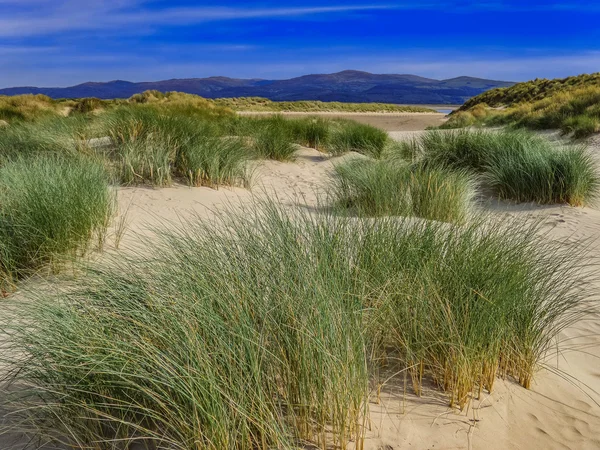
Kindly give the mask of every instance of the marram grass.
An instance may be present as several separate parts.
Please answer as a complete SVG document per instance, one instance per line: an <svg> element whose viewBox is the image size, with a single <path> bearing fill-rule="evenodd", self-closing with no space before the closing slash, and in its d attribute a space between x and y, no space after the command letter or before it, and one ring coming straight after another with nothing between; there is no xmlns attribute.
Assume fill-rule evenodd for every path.
<svg viewBox="0 0 600 450"><path fill-rule="evenodd" d="M26 431L36 437L81 448L115 449L137 443L163 449L249 449L296 448L306 444L347 446L350 439L361 444L378 371L386 361L411 374L416 394L421 392L423 378L432 379L454 405L462 408L483 389L491 390L497 375L513 377L526 388L561 328L571 325L583 311L587 298L581 282L582 247L565 247L540 235L537 227L519 222L480 221L457 227L432 221L397 218L360 219L338 215L312 215L301 207L290 210L267 203L206 220L193 220L174 231L162 231L151 252L110 260L72 281L53 288L55 296L33 292L2 323L2 357L10 372L5 399L7 429Z"/></svg>
<svg viewBox="0 0 600 450"><path fill-rule="evenodd" d="M331 131L327 146L328 152L337 155L352 151L357 152L375 158L381 157L385 149L389 139L387 132L381 129L369 125L363 124L351 120L339 119L333 122Z"/></svg>
<svg viewBox="0 0 600 450"><path fill-rule="evenodd" d="M423 135L413 147L417 159L427 166L466 170L481 174L482 178L487 184L500 198L521 202L535 202L543 204L558 204L565 203L576 207L592 203L597 196L600 185L600 175L596 164L587 150L582 146L556 144L540 136L523 131L460 131L430 131Z"/></svg>
<svg viewBox="0 0 600 450"><path fill-rule="evenodd" d="M358 214L375 216L388 215L413 216L446 222L463 223L472 216L475 205L475 178L464 171L452 170L441 167L432 167L387 160L373 160L365 158L357 158L336 166L336 176L332 191L333 200L338 206L355 209Z"/></svg>
<svg viewBox="0 0 600 450"><path fill-rule="evenodd" d="M109 164L114 168L122 184L150 184L160 186L171 185L175 177L181 177L193 186L248 185L248 176L246 166L251 156L248 146L240 139L235 139L224 135L218 125L218 120L193 117L178 109L141 105L132 105L126 107L122 106L104 114L101 120L104 133L110 137L114 148L109 157Z"/></svg>
<svg viewBox="0 0 600 450"><path fill-rule="evenodd" d="M109 189L109 178L102 166L87 159L41 155L35 158L19 158L8 161L0 169L0 288L7 289L17 280L32 274L45 267L59 262L61 258L79 255L95 242L101 245L115 207L114 193Z"/></svg>

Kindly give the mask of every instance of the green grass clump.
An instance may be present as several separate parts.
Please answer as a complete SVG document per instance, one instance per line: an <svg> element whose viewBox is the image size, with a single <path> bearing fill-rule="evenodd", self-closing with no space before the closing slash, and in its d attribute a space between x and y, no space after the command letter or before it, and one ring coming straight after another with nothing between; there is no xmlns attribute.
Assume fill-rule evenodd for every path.
<svg viewBox="0 0 600 450"><path fill-rule="evenodd" d="M452 404L462 408L484 388L491 391L496 375L513 377L526 387L559 331L577 320L587 297L582 289L578 250L559 251L559 243L540 237L535 227L521 223L486 223L455 227L437 222L390 218L367 220L335 215L313 215L300 207L291 211L269 204L204 221L195 219L174 232L161 232L159 243L131 258L123 257L93 269L56 292L54 299L33 291L31 299L15 310L16 317L3 320L3 357L9 365L12 387L6 398L7 426L27 427L32 436L79 446L110 448L140 444L156 448L188 449L247 449L294 448L301 444L346 446L351 439L361 446L367 422L368 404L379 383L380 370L412 375L415 393L420 394L424 378L433 379Z"/></svg>
<svg viewBox="0 0 600 450"><path fill-rule="evenodd" d="M72 117L64 118L47 118L33 123L25 122L16 123L6 127L0 127L0 160L28 155L47 154L72 155L86 152L87 143L88 123L84 117Z"/></svg>
<svg viewBox="0 0 600 450"><path fill-rule="evenodd" d="M248 187L250 182L250 175L247 163L250 158L250 150L244 141L238 137L221 135L211 126L207 125L196 132L184 146L180 149L176 164L179 175L186 178L191 186L207 186L217 188L222 185Z"/></svg>
<svg viewBox="0 0 600 450"><path fill-rule="evenodd" d="M337 155L348 152L353 151L376 158L381 157L389 138L385 131L375 127L349 120L336 120L332 128L330 137L327 148L330 153Z"/></svg>
<svg viewBox="0 0 600 450"><path fill-rule="evenodd" d="M255 119L248 123L253 127L250 132L250 136L253 142L252 146L255 153L259 158L270 159L280 161L288 161L294 159L294 155L297 149L294 143L294 134L289 122L281 116L275 116L267 118Z"/></svg>
<svg viewBox="0 0 600 450"><path fill-rule="evenodd" d="M474 181L467 173L445 169L397 163L386 160L376 161L368 159L356 159L340 165L336 167L336 183L333 190L333 195L337 204L346 207L354 208L361 215L398 215L419 217L447 222L464 223L471 214L474 203Z"/></svg>
<svg viewBox="0 0 600 450"><path fill-rule="evenodd" d="M83 253L94 239L101 244L114 208L114 197L109 188L109 179L102 166L80 158L63 158L55 156L39 156L35 158L19 158L8 161L0 169L0 287L6 289L16 280L34 273L42 267L59 262L60 258Z"/></svg>
<svg viewBox="0 0 600 450"><path fill-rule="evenodd" d="M584 115L572 117L565 120L561 125L562 131L566 134L572 134L575 139L583 138L591 135L600 132L600 115L596 117L592 117Z"/></svg>
<svg viewBox="0 0 600 450"><path fill-rule="evenodd" d="M40 94L36 95L26 94L28 95L6 96L0 96L0 119L9 122L34 121L40 119L59 115L60 111L60 105L49 97Z"/></svg>
<svg viewBox="0 0 600 450"><path fill-rule="evenodd" d="M307 147L313 148L319 150L326 150L331 132L331 121L320 117L307 117L309 118L293 119L289 118L287 126L290 127L295 143Z"/></svg>
<svg viewBox="0 0 600 450"><path fill-rule="evenodd" d="M542 137L522 131L508 131L494 132L461 130L452 132L431 131L422 136L419 142L420 160L426 165L439 166L472 171L483 174L483 178L499 197L520 202L532 201L545 204L566 203L575 206L587 204L594 200L600 187L600 178L595 163L584 148L576 146L559 146Z"/></svg>
<svg viewBox="0 0 600 450"><path fill-rule="evenodd" d="M248 183L246 165L251 156L247 147L242 140L224 136L215 122L179 108L159 108L154 105L121 106L106 113L101 117L103 133L109 136L115 148L110 154L110 158L121 182L125 184L135 184L144 183L160 186L167 186L171 184L174 176L181 176L194 186L244 185Z"/></svg>
<svg viewBox="0 0 600 450"><path fill-rule="evenodd" d="M530 201L547 204L566 203L575 206L581 206L589 203L595 198L600 187L600 179L594 161L586 150L581 147L569 148L550 148L543 149L532 148L524 152L515 152L509 148L492 156L485 177L489 185L501 198L524 202Z"/></svg>

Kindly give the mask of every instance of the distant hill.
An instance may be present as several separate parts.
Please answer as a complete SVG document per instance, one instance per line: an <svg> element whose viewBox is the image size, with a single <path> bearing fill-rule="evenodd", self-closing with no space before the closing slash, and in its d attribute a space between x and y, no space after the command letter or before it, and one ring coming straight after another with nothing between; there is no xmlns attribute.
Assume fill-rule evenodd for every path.
<svg viewBox="0 0 600 450"><path fill-rule="evenodd" d="M470 98L490 89L511 86L515 83L467 77L461 77L445 80L437 80L411 75L381 75L358 71L349 70L331 74L308 75L285 80L239 79L223 77L196 78L134 83L120 80L102 83L89 82L70 87L60 88L20 87L0 89L0 95L43 94L55 98L71 98L94 97L104 99L125 98L149 90L157 90L163 92L176 91L194 94L207 98L262 97L275 101L318 100L323 101L358 102L377 102L403 104L461 104Z"/></svg>

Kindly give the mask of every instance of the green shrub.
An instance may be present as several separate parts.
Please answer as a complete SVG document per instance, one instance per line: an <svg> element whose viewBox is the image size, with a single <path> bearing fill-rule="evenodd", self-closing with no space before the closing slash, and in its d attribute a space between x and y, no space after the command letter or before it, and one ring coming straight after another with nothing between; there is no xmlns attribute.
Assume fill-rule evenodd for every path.
<svg viewBox="0 0 600 450"><path fill-rule="evenodd" d="M482 389L491 390L496 376L514 377L526 388L558 332L576 321L586 300L576 247L562 253L557 242L539 237L535 228L521 222L472 224L465 227L397 218L370 220L313 214L300 207L291 211L268 204L265 208L240 211L208 221L194 220L175 232L165 232L152 249L130 259L122 256L91 271L56 291L56 299L38 291L5 315L2 362L7 362L13 388L6 398L7 426L31 427L31 436L78 446L103 447L142 445L159 448L190 449L241 449L294 448L298 443L345 447L350 439L361 445L370 393L369 383L380 383L377 372L410 373L418 394L425 376L448 393L450 403L462 408Z"/></svg>
<svg viewBox="0 0 600 450"><path fill-rule="evenodd" d="M388 160L376 161L365 159L358 159L336 166L336 183L334 187L334 197L338 205L354 208L362 215L394 215L415 216L440 221L462 223L470 216L474 202L474 181L466 172L450 171L445 169L394 163Z"/></svg>
<svg viewBox="0 0 600 450"><path fill-rule="evenodd" d="M333 154L337 155L352 151L376 158L381 157L389 138L385 131L375 127L350 120L336 120L331 132L330 139L328 145L328 151Z"/></svg>
<svg viewBox="0 0 600 450"><path fill-rule="evenodd" d="M109 188L107 174L101 166L84 159L41 156L33 158L18 158L5 163L0 169L0 286L5 288L17 279L31 274L43 266L57 262L63 256L72 256L85 251L93 238L101 243L113 212L114 197Z"/></svg>

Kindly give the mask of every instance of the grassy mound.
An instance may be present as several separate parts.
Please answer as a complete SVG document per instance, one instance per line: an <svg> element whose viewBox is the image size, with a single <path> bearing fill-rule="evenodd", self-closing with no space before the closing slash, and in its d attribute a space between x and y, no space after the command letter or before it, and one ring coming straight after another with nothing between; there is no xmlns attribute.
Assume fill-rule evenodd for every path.
<svg viewBox="0 0 600 450"><path fill-rule="evenodd" d="M576 138L582 138L600 131L600 73L552 80L543 79L517 84L509 88L494 89L472 98L459 109L442 128L457 128L473 125L510 125L535 129L560 129L566 134L571 134Z"/></svg>
<svg viewBox="0 0 600 450"><path fill-rule="evenodd" d="M492 107L503 106L512 106L521 103L528 103L542 100L557 94L588 88L598 87L600 84L600 73L586 74L559 79L540 79L519 83L507 88L499 88L490 90L474 97L466 102L460 110L468 110L479 104L485 104Z"/></svg>
<svg viewBox="0 0 600 450"><path fill-rule="evenodd" d="M66 159L54 156L40 156L36 158L20 158L6 162L0 169L0 287L7 288L16 280L33 273L42 267L59 261L61 257L84 253L94 238L101 244L114 208L114 198L108 186L109 180L102 166L79 158Z"/></svg>
<svg viewBox="0 0 600 450"><path fill-rule="evenodd" d="M467 173L445 169L394 163L387 160L377 161L366 159L358 159L336 166L337 179L332 193L337 204L346 207L355 208L360 215L393 215L414 216L448 222L464 223L471 214L475 189L473 179Z"/></svg>
<svg viewBox="0 0 600 450"><path fill-rule="evenodd" d="M447 132L433 131L425 134L415 145L414 150L422 162L427 165L463 169L483 174L483 178L495 191L500 197L517 201L531 201L545 204L566 203L575 206L587 204L594 200L600 187L600 177L593 160L584 148L575 146L558 146L539 136L521 131L486 132L482 131L461 131Z"/></svg>
<svg viewBox="0 0 600 450"><path fill-rule="evenodd" d="M574 288L580 284L576 250L561 254L555 241L540 238L535 229L522 223L449 226L434 222L397 219L360 220L337 216L314 216L300 208L291 212L271 205L254 210L242 211L207 222L193 221L176 232L164 232L158 245L131 260L121 258L108 266L98 267L57 293L57 298L36 295L17 310L19 315L1 326L9 335L2 353L11 370L13 386L5 407L15 409L8 426L29 427L32 434L81 446L105 447L143 443L161 448L190 449L242 449L293 448L301 443L336 444L344 449L350 439L361 441L367 419L369 399L380 382L376 375L383 366L395 373L410 372L415 392L420 394L423 377L433 379L453 404L462 408L483 389L492 389L496 375L515 377L526 388L558 331L575 321L585 301L584 293Z"/></svg>
<svg viewBox="0 0 600 450"><path fill-rule="evenodd" d="M58 116L60 112L60 106L58 102L44 95L19 95L17 96L0 96L0 119L9 123L13 122L28 121L33 121L45 117Z"/></svg>

